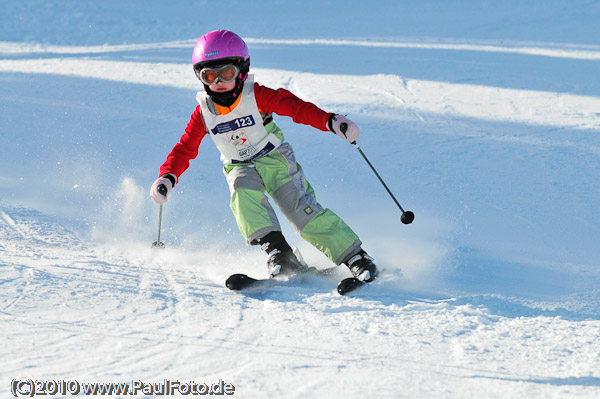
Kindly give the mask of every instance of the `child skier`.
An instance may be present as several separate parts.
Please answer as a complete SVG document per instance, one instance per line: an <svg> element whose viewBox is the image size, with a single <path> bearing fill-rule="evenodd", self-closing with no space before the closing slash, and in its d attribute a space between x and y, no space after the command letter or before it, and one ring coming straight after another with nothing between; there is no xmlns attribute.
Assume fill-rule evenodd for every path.
<svg viewBox="0 0 600 399"><path fill-rule="evenodd" d="M210 135L220 152L231 195L230 206L242 234L249 245L259 245L268 256L267 264L269 276L292 275L303 272L304 267L296 257L283 235L275 213L264 192L267 192L303 239L311 243L337 265L345 264L356 278L366 282L374 281L378 272L373 260L361 247L361 242L355 233L335 213L317 203L314 191L296 162L292 146L284 140L283 133L273 120L271 113L292 117L294 122L309 125L323 131L331 131L351 143L359 137L359 127L343 116L325 112L312 103L303 101L285 89L274 90L254 82L249 72L250 60L246 44L237 34L224 30L216 30L200 37L193 51L193 67L197 77L203 82L205 91L197 94L198 105L193 113L184 133L160 168L159 177L153 184L150 191L151 198L158 204L163 204L183 173L189 166L189 161L197 156L200 143L206 135ZM166 186L166 195L161 194L160 185Z"/></svg>

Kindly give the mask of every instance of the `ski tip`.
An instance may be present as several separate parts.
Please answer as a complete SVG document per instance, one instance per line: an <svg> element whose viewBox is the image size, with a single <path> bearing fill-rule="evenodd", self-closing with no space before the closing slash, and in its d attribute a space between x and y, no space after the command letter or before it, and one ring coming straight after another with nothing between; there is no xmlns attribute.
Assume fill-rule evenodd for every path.
<svg viewBox="0 0 600 399"><path fill-rule="evenodd" d="M225 283L226 287L232 290L240 290L246 287L250 282L250 280L255 280L244 274L233 274L227 279Z"/></svg>
<svg viewBox="0 0 600 399"><path fill-rule="evenodd" d="M337 288L337 292L341 295L345 295L367 284L361 280L358 279L354 277L350 277L343 280L338 284Z"/></svg>

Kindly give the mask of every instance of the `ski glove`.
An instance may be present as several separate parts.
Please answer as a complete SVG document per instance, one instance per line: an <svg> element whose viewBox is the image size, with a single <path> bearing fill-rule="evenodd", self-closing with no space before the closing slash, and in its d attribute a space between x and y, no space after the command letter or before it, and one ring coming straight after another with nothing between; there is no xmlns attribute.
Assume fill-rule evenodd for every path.
<svg viewBox="0 0 600 399"><path fill-rule="evenodd" d="M154 202L161 205L167 202L168 196L174 187L176 183L176 176L170 173L162 176L157 179L153 184L150 190L150 195ZM166 193L164 192L166 188Z"/></svg>
<svg viewBox="0 0 600 399"><path fill-rule="evenodd" d="M328 125L329 129L334 133L339 136L351 143L354 143L358 138L360 133L359 128L356 124L348 119L342 115L333 115L329 118Z"/></svg>

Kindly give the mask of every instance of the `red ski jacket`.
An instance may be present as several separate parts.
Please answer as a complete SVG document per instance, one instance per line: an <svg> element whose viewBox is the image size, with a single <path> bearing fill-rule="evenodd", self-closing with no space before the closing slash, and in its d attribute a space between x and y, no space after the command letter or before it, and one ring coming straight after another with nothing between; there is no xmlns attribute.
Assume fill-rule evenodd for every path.
<svg viewBox="0 0 600 399"><path fill-rule="evenodd" d="M303 101L287 90L283 89L274 90L256 83L253 90L260 113L274 113L279 115L292 117L293 121L297 123L309 125L323 131L328 131L327 122L332 114L324 111L312 103ZM199 145L207 133L202 117L200 104L192 114L190 120L185 129L185 133L181 136L180 140L174 147L161 167L159 177L170 172L178 178L189 168L189 161L196 158L198 154ZM225 109L225 113L229 112L227 108L220 107L220 111Z"/></svg>

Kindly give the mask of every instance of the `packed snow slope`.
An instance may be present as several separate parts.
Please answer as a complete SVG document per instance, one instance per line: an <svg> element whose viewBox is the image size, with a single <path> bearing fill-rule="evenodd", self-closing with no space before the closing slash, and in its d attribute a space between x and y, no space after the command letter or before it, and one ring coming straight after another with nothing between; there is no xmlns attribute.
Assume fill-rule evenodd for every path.
<svg viewBox="0 0 600 399"><path fill-rule="evenodd" d="M178 0L164 2L3 0L0 10L0 329L0 397L10 397L13 379L97 382L227 381L235 386L235 397L328 398L600 398L600 74L600 3L587 1L327 2L236 1L224 4ZM335 285L350 273L342 268L329 278L309 277L264 292L234 293L222 286L230 273L265 274L265 257L258 249L245 246L229 210L228 192L215 144L206 140L164 208L161 237L167 249L150 249L157 236L158 208L147 195L162 162L183 131L201 88L190 67L192 46L199 35L217 28L233 29L248 41L255 80L272 87L284 87L328 111L346 114L362 128L359 144L403 206L417 214L413 225L401 225L400 212L354 147L331 135L276 116L323 205L330 207L351 225L384 271L378 282L348 298L336 295ZM285 234L309 263L322 269L333 265L284 223Z"/></svg>

